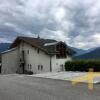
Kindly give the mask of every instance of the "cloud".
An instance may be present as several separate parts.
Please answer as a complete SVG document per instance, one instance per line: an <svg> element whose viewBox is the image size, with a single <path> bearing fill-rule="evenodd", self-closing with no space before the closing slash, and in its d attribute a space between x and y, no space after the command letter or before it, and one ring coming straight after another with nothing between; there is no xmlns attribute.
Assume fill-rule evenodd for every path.
<svg viewBox="0 0 100 100"><path fill-rule="evenodd" d="M0 40L11 41L16 38L16 37L21 35L24 36L37 36L39 33L41 37L46 38L53 38L61 41L66 41L67 44L73 46L84 49L100 46L99 40L100 40L99 36L100 32L100 0L83 0L85 1L79 0L75 0L77 1L71 0L25 0L0 0Z"/></svg>
<svg viewBox="0 0 100 100"><path fill-rule="evenodd" d="M0 38L0 43L11 43L11 41L6 39L7 38Z"/></svg>
<svg viewBox="0 0 100 100"><path fill-rule="evenodd" d="M67 42L68 44L69 40L69 39L63 31L59 30L55 31L52 31L45 29L41 32L41 36L42 38L46 38L55 39L55 38L60 41ZM53 35L48 35L48 34L52 34Z"/></svg>
<svg viewBox="0 0 100 100"><path fill-rule="evenodd" d="M87 49L100 46L100 33L96 33L93 35L89 36L85 36L79 35L76 37L75 38L73 41L72 46L73 44L76 48L77 47L81 49L82 48ZM84 42L83 43L83 41L84 41Z"/></svg>

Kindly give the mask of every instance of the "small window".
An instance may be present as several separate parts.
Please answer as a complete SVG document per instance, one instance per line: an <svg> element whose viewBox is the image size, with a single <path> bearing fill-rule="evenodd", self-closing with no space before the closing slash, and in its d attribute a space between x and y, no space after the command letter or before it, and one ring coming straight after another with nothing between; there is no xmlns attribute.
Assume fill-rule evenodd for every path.
<svg viewBox="0 0 100 100"><path fill-rule="evenodd" d="M43 70L43 65L38 65L38 70L42 70L41 71Z"/></svg>
<svg viewBox="0 0 100 100"><path fill-rule="evenodd" d="M29 63L28 65L28 70L29 68Z"/></svg>
<svg viewBox="0 0 100 100"><path fill-rule="evenodd" d="M41 65L41 70L43 70L43 65Z"/></svg>
<svg viewBox="0 0 100 100"><path fill-rule="evenodd" d="M40 65L38 65L38 70L40 70Z"/></svg>
<svg viewBox="0 0 100 100"><path fill-rule="evenodd" d="M27 54L29 54L29 50L27 50Z"/></svg>

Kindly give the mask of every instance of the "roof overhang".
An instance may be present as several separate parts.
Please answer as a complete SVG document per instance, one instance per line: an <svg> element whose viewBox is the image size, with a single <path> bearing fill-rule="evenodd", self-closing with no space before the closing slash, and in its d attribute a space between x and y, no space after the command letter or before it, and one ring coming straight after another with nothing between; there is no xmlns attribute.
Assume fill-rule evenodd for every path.
<svg viewBox="0 0 100 100"><path fill-rule="evenodd" d="M19 43L24 42L28 44L41 50L45 52L46 53L48 53L48 51L32 43L31 45L31 43L27 41L22 38L18 37L19 38L15 38L17 39L11 44L10 49L13 48L15 48Z"/></svg>

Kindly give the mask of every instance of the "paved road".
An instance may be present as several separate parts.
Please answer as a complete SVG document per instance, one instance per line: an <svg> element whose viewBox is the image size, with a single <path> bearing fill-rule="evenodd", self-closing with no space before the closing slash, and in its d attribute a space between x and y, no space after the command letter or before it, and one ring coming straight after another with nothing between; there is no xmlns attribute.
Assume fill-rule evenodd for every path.
<svg viewBox="0 0 100 100"><path fill-rule="evenodd" d="M10 75L6 76L0 76L0 100L100 100L100 84L95 85L93 91L89 91L86 84L81 84L74 86L72 86L70 82L66 81L56 80L40 78L36 78L29 76L25 76L13 75Z"/></svg>

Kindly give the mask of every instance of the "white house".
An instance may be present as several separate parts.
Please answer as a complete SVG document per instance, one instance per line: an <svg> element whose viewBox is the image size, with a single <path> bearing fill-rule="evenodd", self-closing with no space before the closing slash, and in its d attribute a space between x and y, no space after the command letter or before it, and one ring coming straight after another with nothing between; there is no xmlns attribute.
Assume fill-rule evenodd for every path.
<svg viewBox="0 0 100 100"><path fill-rule="evenodd" d="M65 62L71 60L72 58L72 54L75 52L67 46L64 42L59 42L55 40L49 39L44 39L37 37L39 38L25 37L18 37L11 45L10 49L2 53L2 57L1 55L2 61L2 74L6 74L19 73L24 73L30 71L34 73L35 75L35 73L52 72L59 71L63 71L65 70L64 67Z"/></svg>

